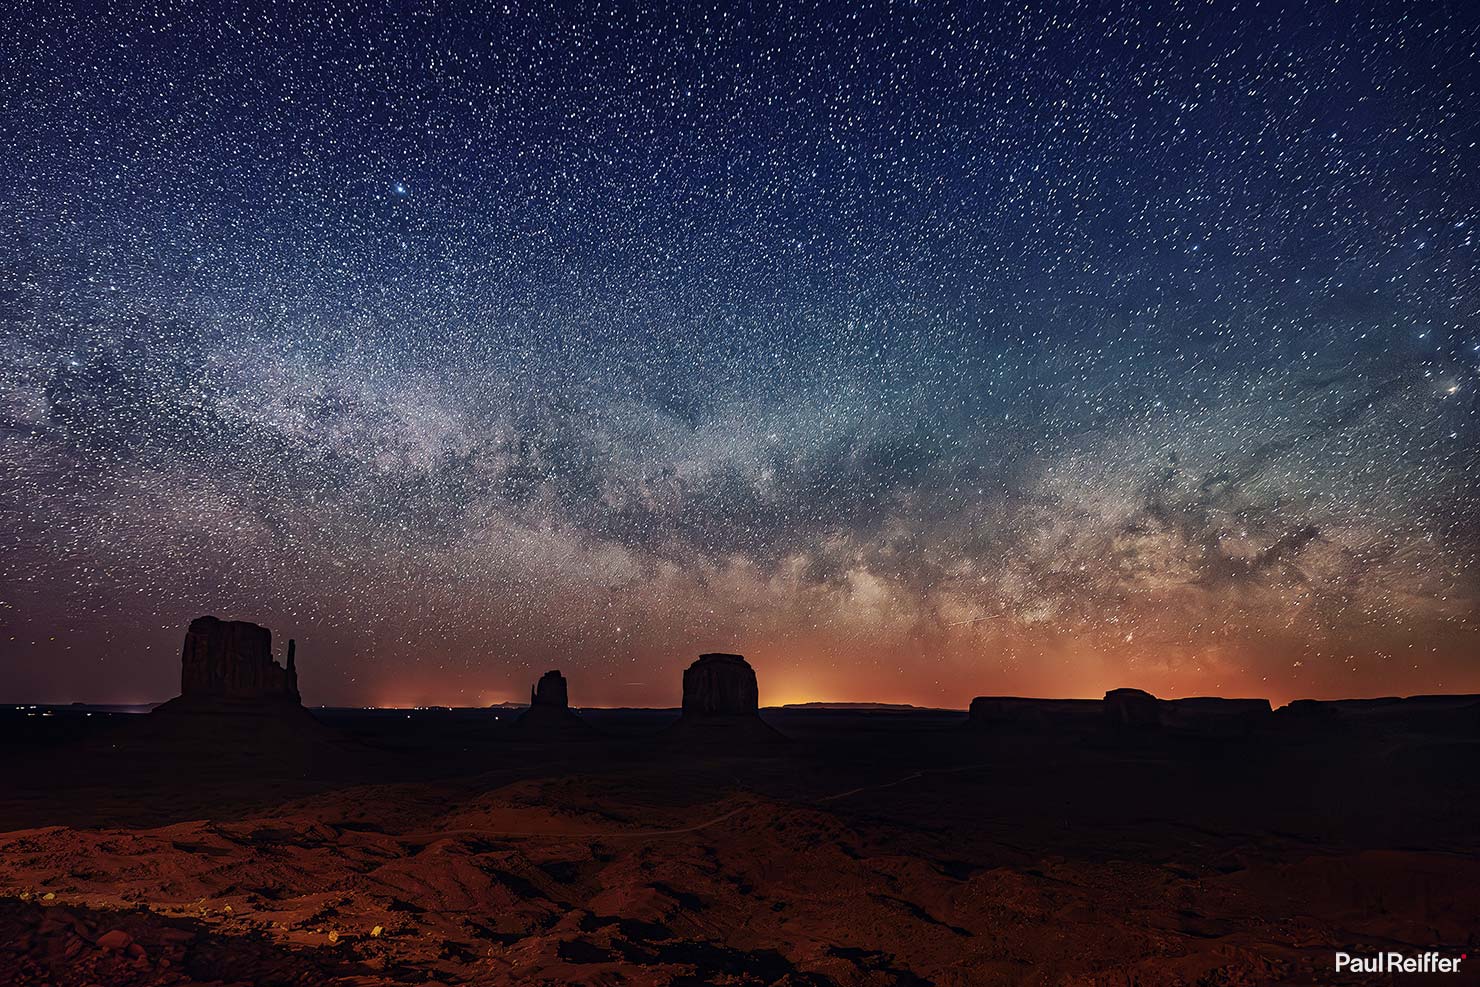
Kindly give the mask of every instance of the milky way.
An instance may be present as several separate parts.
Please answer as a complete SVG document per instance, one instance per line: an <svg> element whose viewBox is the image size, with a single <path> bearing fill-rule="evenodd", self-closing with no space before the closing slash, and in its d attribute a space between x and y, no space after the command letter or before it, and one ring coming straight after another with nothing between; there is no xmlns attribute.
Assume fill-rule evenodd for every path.
<svg viewBox="0 0 1480 987"><path fill-rule="evenodd" d="M307 702L476 704L518 696L545 667L564 669L576 704L674 704L680 669L702 650L742 650L760 670L763 702L865 698L961 706L977 693L1088 695L1130 684L1169 694L1358 695L1480 689L1480 402L1480 29L1469 5L1249 4L881 5L492 5L472 14L429 3L328 4L254 12L200 4L24 5L0 45L4 236L0 238L0 609L4 699L131 701L171 696L184 624L200 613L257 620L297 640Z"/></svg>

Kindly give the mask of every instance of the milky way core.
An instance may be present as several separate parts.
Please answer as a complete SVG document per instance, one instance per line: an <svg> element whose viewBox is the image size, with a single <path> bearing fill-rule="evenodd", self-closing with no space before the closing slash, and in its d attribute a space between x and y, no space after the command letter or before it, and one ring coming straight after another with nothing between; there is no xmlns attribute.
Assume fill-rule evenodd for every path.
<svg viewBox="0 0 1480 987"><path fill-rule="evenodd" d="M547 667L565 671L574 705L676 705L683 667L704 651L744 652L759 672L762 703L844 698L963 707L976 693L1091 696L1124 684L1172 695L1342 696L1480 690L1480 250L1480 17L1474 4L863 4L494 4L459 13L440 5L65 5L44 0L13 11L1 45L0 231L0 700L126 702L174 694L183 629L198 614L254 620L297 640L302 693L309 704L479 704L520 697Z"/></svg>

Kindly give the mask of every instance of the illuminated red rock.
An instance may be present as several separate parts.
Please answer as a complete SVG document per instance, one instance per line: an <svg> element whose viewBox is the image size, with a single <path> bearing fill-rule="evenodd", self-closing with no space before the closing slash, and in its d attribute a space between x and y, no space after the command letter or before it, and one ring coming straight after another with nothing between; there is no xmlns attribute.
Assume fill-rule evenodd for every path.
<svg viewBox="0 0 1480 987"><path fill-rule="evenodd" d="M685 718L729 715L752 716L758 715L758 688L755 672L743 656L737 654L711 653L702 655L684 671L682 710Z"/></svg>
<svg viewBox="0 0 1480 987"><path fill-rule="evenodd" d="M102 950L113 952L119 952L127 950L133 943L133 938L128 933L118 929L113 929L98 937L95 944Z"/></svg>

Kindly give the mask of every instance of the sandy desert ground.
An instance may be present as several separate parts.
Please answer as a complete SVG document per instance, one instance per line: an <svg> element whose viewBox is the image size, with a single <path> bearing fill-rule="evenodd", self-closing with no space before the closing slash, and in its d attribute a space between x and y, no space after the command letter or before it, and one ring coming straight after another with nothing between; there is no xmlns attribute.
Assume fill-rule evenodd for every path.
<svg viewBox="0 0 1480 987"><path fill-rule="evenodd" d="M671 711L588 711L589 737L532 737L492 711L350 712L216 724L46 709L5 711L1 753L9 766L0 804L0 983L73 985L286 984L776 985L782 987L1029 984L1122 985L1370 984L1383 978L1335 974L1334 951L1473 952L1480 917L1480 741L1411 722L1372 724L1361 717L1246 739L1122 738L1098 730L976 729L958 712L770 710L762 714L786 739L674 736ZM1401 977L1402 984L1467 982L1467 976Z"/></svg>

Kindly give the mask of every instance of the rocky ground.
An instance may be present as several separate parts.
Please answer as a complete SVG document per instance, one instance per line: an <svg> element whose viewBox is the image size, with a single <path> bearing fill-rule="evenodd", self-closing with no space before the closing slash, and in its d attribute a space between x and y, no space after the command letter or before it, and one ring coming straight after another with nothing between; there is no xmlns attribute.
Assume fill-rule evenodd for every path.
<svg viewBox="0 0 1480 987"><path fill-rule="evenodd" d="M1197 985L1378 983L1333 972L1335 949L1464 952L1474 944L1480 907L1480 819L1474 741L1387 730L1208 741L972 730L958 714L815 712L767 714L789 743L672 743L661 714L602 714L590 739L533 739L488 714L322 715L323 728L152 724L123 716L73 729L10 721L4 753L14 769L0 805L0 984L165 984L916 985Z"/></svg>

